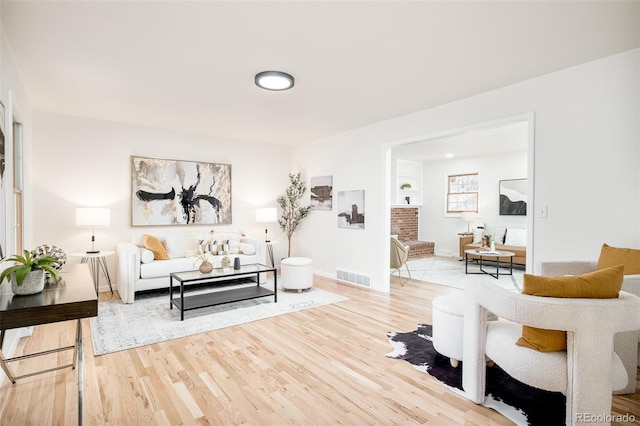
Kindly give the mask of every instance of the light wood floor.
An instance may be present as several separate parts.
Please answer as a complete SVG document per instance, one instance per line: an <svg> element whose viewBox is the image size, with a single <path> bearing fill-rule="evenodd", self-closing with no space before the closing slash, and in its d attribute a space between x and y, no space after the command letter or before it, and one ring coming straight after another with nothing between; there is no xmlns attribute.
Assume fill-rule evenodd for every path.
<svg viewBox="0 0 640 426"><path fill-rule="evenodd" d="M406 425L423 424L446 425L507 425L511 423L495 412L456 395L426 374L419 372L406 362L384 357L391 349L385 332L415 330L417 323L431 323L431 300L438 295L462 291L412 280L403 288L393 278L391 295L383 294L315 277L314 286L350 297L348 301L135 349L93 357L88 319L83 321L84 351L84 425L176 424L324 425L333 424L362 425ZM78 417L76 378L73 370L66 369L20 380L13 386L6 379L0 388L0 424L5 426L24 425L75 425ZM36 327L32 336L21 341L16 355L72 343L75 323L69 322ZM640 393L614 397L614 414L634 414L640 420ZM18 362L17 369L21 372L44 367L59 360L70 361L71 353ZM100 297L112 297L109 292Z"/></svg>

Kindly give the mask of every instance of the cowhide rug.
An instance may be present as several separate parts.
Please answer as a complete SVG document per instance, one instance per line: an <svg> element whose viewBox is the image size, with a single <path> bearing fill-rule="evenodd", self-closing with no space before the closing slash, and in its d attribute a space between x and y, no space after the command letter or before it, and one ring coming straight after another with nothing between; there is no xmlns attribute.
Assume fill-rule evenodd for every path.
<svg viewBox="0 0 640 426"><path fill-rule="evenodd" d="M483 405L495 410L519 425L563 425L565 420L566 397L560 392L550 392L531 387L516 380L508 375L496 365L487 369L486 401ZM448 358L436 353L431 340L432 330L432 325L419 324L416 331L404 333L388 332L389 341L394 351L386 355L390 358L406 360L417 369L430 375L449 387L456 393L463 395L462 386L462 363L456 368L451 367Z"/></svg>

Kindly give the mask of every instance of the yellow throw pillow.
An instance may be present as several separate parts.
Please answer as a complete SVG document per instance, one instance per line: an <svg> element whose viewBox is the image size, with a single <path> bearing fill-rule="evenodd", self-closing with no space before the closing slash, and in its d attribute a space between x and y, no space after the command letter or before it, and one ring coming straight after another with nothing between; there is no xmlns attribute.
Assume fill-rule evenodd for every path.
<svg viewBox="0 0 640 426"><path fill-rule="evenodd" d="M143 234L143 243L145 248L152 251L154 255L154 260L169 260L169 256L165 247L160 240L153 236L148 234Z"/></svg>
<svg viewBox="0 0 640 426"><path fill-rule="evenodd" d="M619 265L576 276L570 276L548 277L525 274L522 293L537 296L563 298L617 298L622 287L624 266ZM566 332L564 331L542 329L523 325L522 336L515 344L544 352L548 352L566 350Z"/></svg>
<svg viewBox="0 0 640 426"><path fill-rule="evenodd" d="M597 266L598 270L617 265L624 264L624 275L629 275L640 274L640 250L636 249L611 247L605 243L602 247Z"/></svg>

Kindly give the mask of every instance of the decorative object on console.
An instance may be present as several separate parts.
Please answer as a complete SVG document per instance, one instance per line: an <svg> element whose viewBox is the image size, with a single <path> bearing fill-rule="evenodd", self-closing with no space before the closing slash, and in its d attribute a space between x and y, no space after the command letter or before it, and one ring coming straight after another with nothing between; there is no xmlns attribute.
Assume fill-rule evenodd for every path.
<svg viewBox="0 0 640 426"><path fill-rule="evenodd" d="M527 199L528 187L527 178L522 179L502 180L499 181L499 215L526 215L527 207Z"/></svg>
<svg viewBox="0 0 640 426"><path fill-rule="evenodd" d="M159 159L131 156L131 170L132 192L131 198L133 226L158 225L176 225L231 224L232 219L231 174L231 164L225 164Z"/></svg>
<svg viewBox="0 0 640 426"><path fill-rule="evenodd" d="M277 214L277 207L268 207L266 208L260 208L255 211L255 219L256 223L274 223L278 221ZM268 225L265 228L265 243L270 241L268 234Z"/></svg>
<svg viewBox="0 0 640 426"><path fill-rule="evenodd" d="M306 189L305 183L301 179L301 173L296 174L289 174L290 185L286 190L284 195L278 196L277 201L282 210L282 214L278 221L281 230L287 235L288 241L288 248L287 257L291 257L291 239L293 234L302 221L308 214L310 210L310 206L303 207L298 204Z"/></svg>
<svg viewBox="0 0 640 426"><path fill-rule="evenodd" d="M52 265L56 263L56 259L47 256L36 258L32 256L30 251L24 250L22 256L16 255L5 259L2 261L15 262L15 264L3 270L0 274L0 284L4 282L5 278L10 279L12 291L17 295L28 295L40 293L44 288L44 272L47 271L51 277L56 278L58 274L57 270Z"/></svg>
<svg viewBox="0 0 640 426"><path fill-rule="evenodd" d="M95 228L108 228L110 225L110 221L111 213L109 208L89 207L78 207L76 210L76 216L75 223L77 227L84 228L92 228L91 241L91 250L87 250L86 253L99 253L100 251L95 249Z"/></svg>
<svg viewBox="0 0 640 426"><path fill-rule="evenodd" d="M400 185L400 189L402 190L411 189L412 187L410 183L404 183Z"/></svg>
<svg viewBox="0 0 640 426"><path fill-rule="evenodd" d="M365 190L354 190L350 191L340 191L338 194L338 228L364 229L365 225L365 214L364 210L365 194Z"/></svg>
<svg viewBox="0 0 640 426"><path fill-rule="evenodd" d="M333 176L324 176L320 177L312 177L310 180L310 206L312 210L332 210L332 193L333 187L332 180Z"/></svg>
<svg viewBox="0 0 640 426"><path fill-rule="evenodd" d="M66 253L60 248L54 245L44 244L37 247L31 251L31 255L36 259L47 257L52 257L56 261L50 265L58 272L62 267L66 263L67 259ZM45 270L45 276L50 276L49 272Z"/></svg>
<svg viewBox="0 0 640 426"><path fill-rule="evenodd" d="M221 267L225 269L227 269L230 267L231 263L231 261L229 257L228 256L224 256L221 260Z"/></svg>

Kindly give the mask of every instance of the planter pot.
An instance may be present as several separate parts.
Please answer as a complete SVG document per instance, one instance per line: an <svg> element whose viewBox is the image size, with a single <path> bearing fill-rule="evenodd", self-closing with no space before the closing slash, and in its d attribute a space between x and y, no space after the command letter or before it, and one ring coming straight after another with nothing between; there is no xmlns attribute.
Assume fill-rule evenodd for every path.
<svg viewBox="0 0 640 426"><path fill-rule="evenodd" d="M199 271L202 273L208 273L212 271L213 267L213 265L209 262L207 261L205 261L201 263L199 267Z"/></svg>
<svg viewBox="0 0 640 426"><path fill-rule="evenodd" d="M19 287L16 281L15 274L11 274L11 284L12 292L17 295L30 295L39 293L43 291L44 287L45 279L44 270L40 269L28 273L23 282Z"/></svg>

